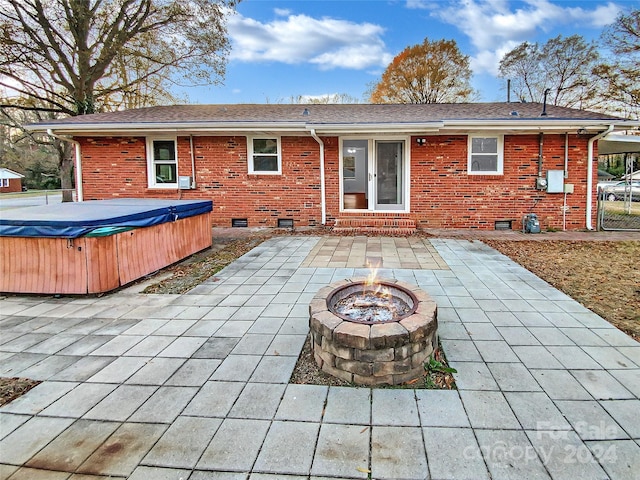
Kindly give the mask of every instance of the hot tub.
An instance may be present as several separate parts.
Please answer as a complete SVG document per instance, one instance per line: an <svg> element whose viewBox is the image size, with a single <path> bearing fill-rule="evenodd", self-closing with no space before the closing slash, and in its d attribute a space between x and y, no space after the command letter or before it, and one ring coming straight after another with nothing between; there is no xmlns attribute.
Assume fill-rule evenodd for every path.
<svg viewBox="0 0 640 480"><path fill-rule="evenodd" d="M211 246L211 201L144 199L129 199L125 198L20 208L0 212L0 291L9 293L72 294L100 293L110 291Z"/></svg>

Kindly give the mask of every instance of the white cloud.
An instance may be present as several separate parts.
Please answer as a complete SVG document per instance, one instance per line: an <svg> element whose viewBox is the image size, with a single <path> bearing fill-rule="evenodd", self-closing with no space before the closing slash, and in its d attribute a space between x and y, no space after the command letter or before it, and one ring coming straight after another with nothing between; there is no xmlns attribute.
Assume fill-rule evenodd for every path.
<svg viewBox="0 0 640 480"><path fill-rule="evenodd" d="M278 16L286 16L290 15L291 11L287 9L278 8L274 8L274 13Z"/></svg>
<svg viewBox="0 0 640 480"><path fill-rule="evenodd" d="M228 18L228 30L233 46L230 59L247 62L272 61L290 64L312 63L323 69L343 68L359 70L374 67L386 67L393 57L388 51L381 37L385 30L380 26L370 23L359 23L327 17L317 19L303 14L293 15L286 12L285 18L278 18L268 23L264 23L238 14Z"/></svg>
<svg viewBox="0 0 640 480"><path fill-rule="evenodd" d="M485 72L495 75L502 56L523 41L531 41L540 32L546 32L564 25L576 25L600 28L613 22L620 11L620 7L610 2L589 10L582 7L566 7L555 4L548 0L527 0L523 6L512 10L509 0L464 0L436 8L427 0L407 0L407 8L422 8L430 10L431 15L446 23L454 26L468 36L476 51L471 60L472 67L477 74Z"/></svg>

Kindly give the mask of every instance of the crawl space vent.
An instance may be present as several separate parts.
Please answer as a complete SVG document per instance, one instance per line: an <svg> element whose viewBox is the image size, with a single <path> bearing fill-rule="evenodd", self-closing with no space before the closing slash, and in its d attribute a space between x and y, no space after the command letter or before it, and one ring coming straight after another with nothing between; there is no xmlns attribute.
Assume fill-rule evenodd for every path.
<svg viewBox="0 0 640 480"><path fill-rule="evenodd" d="M231 223L232 227L248 227L248 220L245 218L234 218Z"/></svg>
<svg viewBox="0 0 640 480"><path fill-rule="evenodd" d="M294 226L294 220L292 219L285 218L281 218L279 219L278 220L278 228L291 228L291 230Z"/></svg>
<svg viewBox="0 0 640 480"><path fill-rule="evenodd" d="M497 220L499 221L495 221L495 230L511 230L512 228L512 220Z"/></svg>

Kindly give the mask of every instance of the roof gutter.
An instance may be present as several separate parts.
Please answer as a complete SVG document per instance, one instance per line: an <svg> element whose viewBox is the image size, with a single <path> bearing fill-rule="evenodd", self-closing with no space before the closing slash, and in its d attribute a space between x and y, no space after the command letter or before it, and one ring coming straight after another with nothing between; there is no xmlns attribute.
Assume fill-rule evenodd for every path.
<svg viewBox="0 0 640 480"><path fill-rule="evenodd" d="M55 134L51 128L48 128L46 131L49 136L56 138L62 141L69 142L75 146L75 156L76 164L75 168L76 178L77 199L78 203L83 201L83 191L82 176L81 153L81 149L80 142L73 139L69 137L62 136Z"/></svg>
<svg viewBox="0 0 640 480"><path fill-rule="evenodd" d="M315 129L311 128L310 130L310 134L316 141L319 145L320 151L320 184L321 206L321 224L324 225L326 224L326 209L325 186L325 158L324 143L317 135Z"/></svg>
<svg viewBox="0 0 640 480"><path fill-rule="evenodd" d="M214 131L222 133L240 131L260 132L267 131L303 131L307 128L305 123L295 122L275 122L271 123L247 122L199 122L134 122L128 123L124 122L104 123L50 123L25 125L25 129L33 131L48 131L52 129L67 133L79 133L93 134L105 132L185 132L201 132L205 134Z"/></svg>
<svg viewBox="0 0 640 480"><path fill-rule="evenodd" d="M614 130L614 125L610 124L606 130L588 140L588 156L587 175L586 210L586 226L587 230L593 230L592 217L592 204L593 176L593 171L594 143Z"/></svg>
<svg viewBox="0 0 640 480"><path fill-rule="evenodd" d="M331 135L360 134L406 134L411 132L417 134L437 133L444 126L444 122L427 122L423 123L356 123L352 124L348 123L340 124L310 124L309 127L321 134Z"/></svg>

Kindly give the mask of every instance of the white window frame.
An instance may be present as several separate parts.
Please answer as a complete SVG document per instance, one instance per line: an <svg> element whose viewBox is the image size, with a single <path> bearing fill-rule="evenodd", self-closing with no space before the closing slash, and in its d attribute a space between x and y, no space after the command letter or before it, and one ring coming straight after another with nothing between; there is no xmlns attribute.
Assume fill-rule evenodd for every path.
<svg viewBox="0 0 640 480"><path fill-rule="evenodd" d="M7 178L3 178L2 181L2 187L6 188L9 187L9 179Z"/></svg>
<svg viewBox="0 0 640 480"><path fill-rule="evenodd" d="M177 137L166 137L147 137L146 141L147 155L148 181L148 188L165 189L174 189L178 188L178 160L177 141ZM176 183L165 183L157 182L155 171L156 162L158 163L154 157L154 141L172 141L174 144L174 152L176 171ZM163 163L169 163L168 161Z"/></svg>
<svg viewBox="0 0 640 480"><path fill-rule="evenodd" d="M281 136L262 136L255 136L247 137L247 151L248 173L258 175L282 175L282 151ZM266 154L254 154L254 140L275 140L277 141L277 153L274 155L277 159L277 171L273 171L255 170L254 165L254 159L255 155L260 155L264 156Z"/></svg>
<svg viewBox="0 0 640 480"><path fill-rule="evenodd" d="M468 152L467 175L503 175L504 167L504 135L492 133L478 133L476 134L468 135ZM472 171L472 142L474 138L497 138L497 169L494 171ZM476 153L476 155L482 155L482 153ZM494 154L485 154L489 156Z"/></svg>

